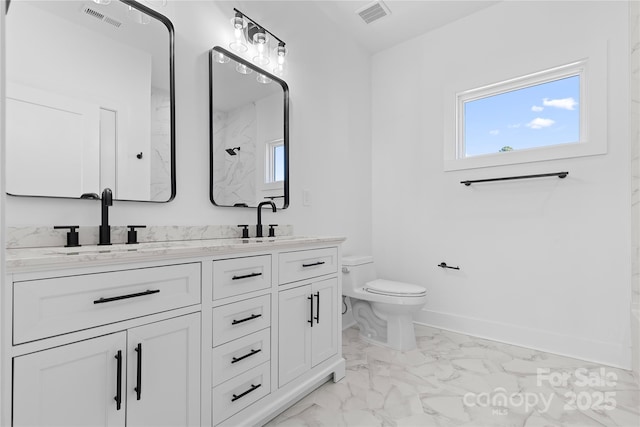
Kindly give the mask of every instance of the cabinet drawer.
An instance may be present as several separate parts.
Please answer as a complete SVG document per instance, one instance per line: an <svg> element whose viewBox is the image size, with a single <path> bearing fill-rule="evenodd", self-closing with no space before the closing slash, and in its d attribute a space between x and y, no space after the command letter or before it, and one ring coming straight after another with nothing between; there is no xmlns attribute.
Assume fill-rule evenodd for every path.
<svg viewBox="0 0 640 427"><path fill-rule="evenodd" d="M263 363L270 360L270 327L260 331L219 346L213 349L212 358L213 385L215 386L224 382L238 375Z"/></svg>
<svg viewBox="0 0 640 427"><path fill-rule="evenodd" d="M201 270L199 263L186 264L129 270L18 282L14 283L14 344L18 344L70 332L196 304L200 304L200 292Z"/></svg>
<svg viewBox="0 0 640 427"><path fill-rule="evenodd" d="M258 256L221 260L213 262L213 299L215 300L267 288L271 286L271 255Z"/></svg>
<svg viewBox="0 0 640 427"><path fill-rule="evenodd" d="M218 307L213 308L213 329L213 345L214 347L244 336L270 326L270 319L271 315L270 308L270 295L263 296L249 299Z"/></svg>
<svg viewBox="0 0 640 427"><path fill-rule="evenodd" d="M221 422L270 393L270 363L267 362L242 374L218 386L213 389L213 415L214 425Z"/></svg>
<svg viewBox="0 0 640 427"><path fill-rule="evenodd" d="M299 251L282 253L279 257L279 283L284 284L296 281L303 280L328 274L337 272L338 261L337 258L337 248L328 248Z"/></svg>

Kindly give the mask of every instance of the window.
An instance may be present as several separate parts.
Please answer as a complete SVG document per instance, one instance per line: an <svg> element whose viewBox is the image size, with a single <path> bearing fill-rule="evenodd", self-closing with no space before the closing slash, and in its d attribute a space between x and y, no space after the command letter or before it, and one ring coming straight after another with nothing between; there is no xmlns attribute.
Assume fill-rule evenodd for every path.
<svg viewBox="0 0 640 427"><path fill-rule="evenodd" d="M590 91L590 100L585 97L587 85L592 89L596 74L587 75L587 59L577 62L478 88L455 93L455 105L448 104L447 108L455 109L455 133L445 141L445 170L454 170L521 163L606 153L606 138L587 138L591 123L603 119L593 120L596 108L587 108L587 101L594 103L594 99L602 97L599 89Z"/></svg>
<svg viewBox="0 0 640 427"><path fill-rule="evenodd" d="M284 181L284 139L279 139L267 143L266 162L265 172L266 171L265 183L272 183Z"/></svg>
<svg viewBox="0 0 640 427"><path fill-rule="evenodd" d="M464 157L507 152L570 143L580 143L580 74L562 78L475 99L463 100L462 132L461 137Z"/></svg>

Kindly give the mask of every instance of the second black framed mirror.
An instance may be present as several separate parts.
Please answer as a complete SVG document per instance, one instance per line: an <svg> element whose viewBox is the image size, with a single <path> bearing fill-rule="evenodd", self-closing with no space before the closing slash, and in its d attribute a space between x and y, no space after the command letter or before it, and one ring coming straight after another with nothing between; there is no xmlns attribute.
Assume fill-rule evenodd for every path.
<svg viewBox="0 0 640 427"><path fill-rule="evenodd" d="M210 88L210 200L216 206L255 207L262 201L273 201L279 209L287 208L289 203L289 89L285 81L217 45L209 52Z"/></svg>

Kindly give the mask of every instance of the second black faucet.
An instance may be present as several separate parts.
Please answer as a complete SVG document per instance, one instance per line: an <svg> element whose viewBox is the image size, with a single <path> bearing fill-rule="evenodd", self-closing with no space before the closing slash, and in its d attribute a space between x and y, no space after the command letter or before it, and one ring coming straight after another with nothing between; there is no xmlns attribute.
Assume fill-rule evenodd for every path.
<svg viewBox="0 0 640 427"><path fill-rule="evenodd" d="M266 205L270 205L272 207L272 211L276 213L276 207L273 201L265 201L260 203L259 203L257 207L257 218L256 233L256 237L260 238L263 237L262 230L262 226L261 217L262 207Z"/></svg>

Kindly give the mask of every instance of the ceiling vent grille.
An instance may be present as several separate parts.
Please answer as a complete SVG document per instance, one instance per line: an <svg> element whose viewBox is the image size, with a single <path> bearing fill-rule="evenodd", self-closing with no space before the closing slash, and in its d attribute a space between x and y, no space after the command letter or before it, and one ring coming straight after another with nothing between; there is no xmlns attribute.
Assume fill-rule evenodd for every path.
<svg viewBox="0 0 640 427"><path fill-rule="evenodd" d="M381 1L375 1L355 11L363 20L367 25L386 16L391 13L388 7Z"/></svg>
<svg viewBox="0 0 640 427"><path fill-rule="evenodd" d="M97 19L107 24L114 26L115 28L119 28L123 23L113 18L107 16L102 13L95 10L87 6L83 8L83 12L87 15Z"/></svg>

